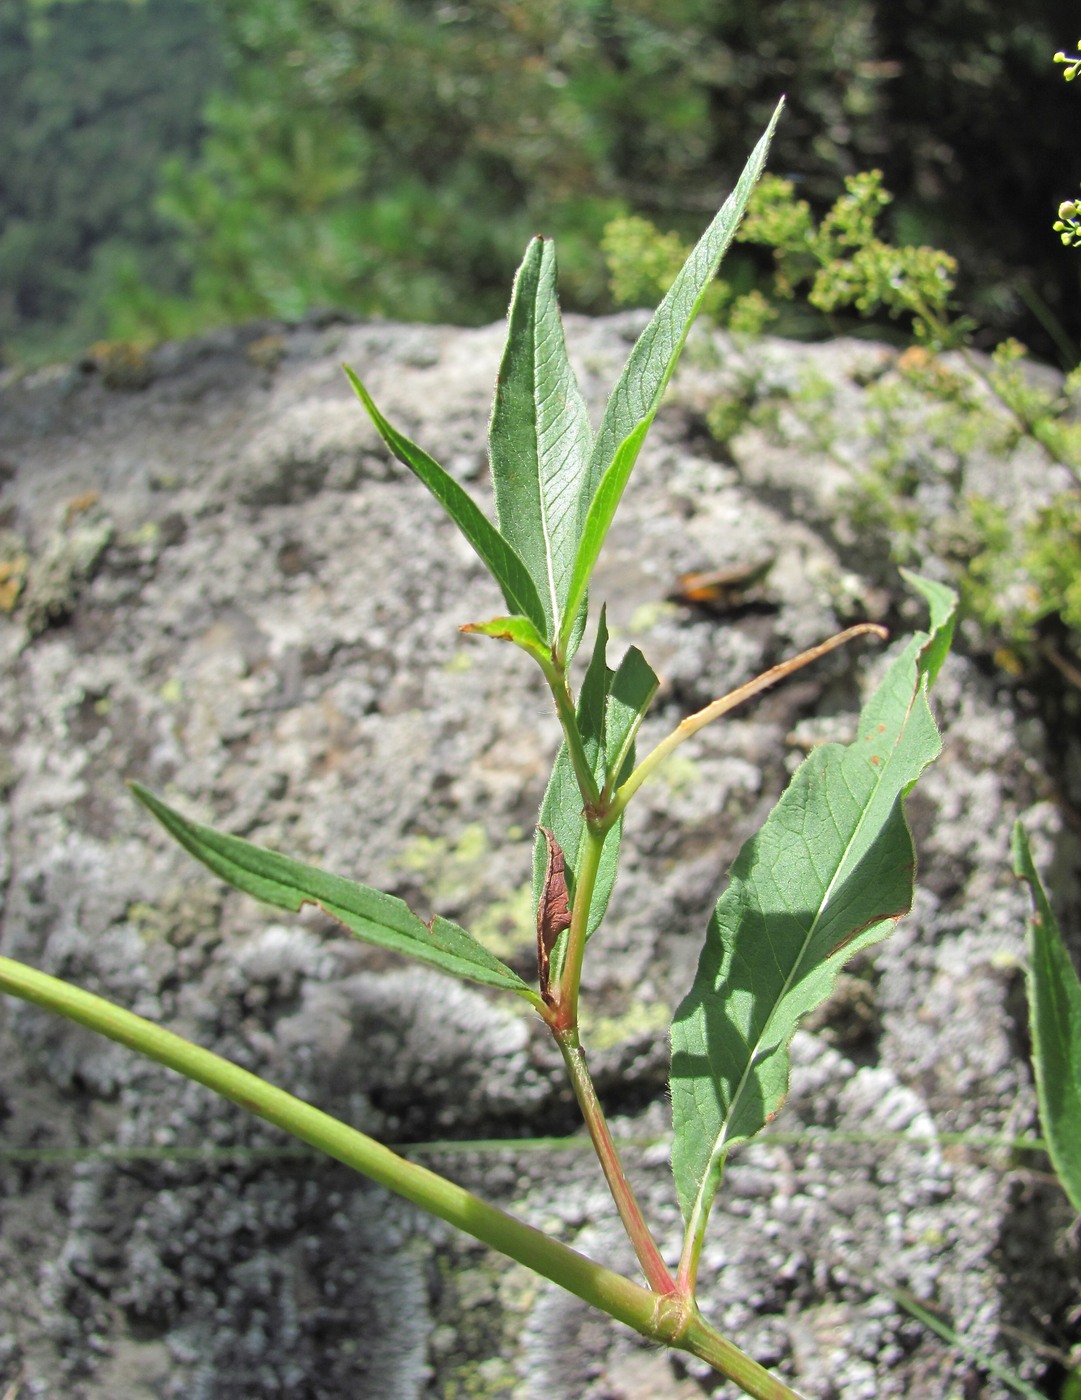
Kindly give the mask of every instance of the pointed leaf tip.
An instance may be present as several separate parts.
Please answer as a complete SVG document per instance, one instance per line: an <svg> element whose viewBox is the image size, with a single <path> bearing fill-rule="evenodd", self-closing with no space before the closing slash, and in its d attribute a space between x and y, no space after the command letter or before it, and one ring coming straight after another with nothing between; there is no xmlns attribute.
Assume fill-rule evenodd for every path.
<svg viewBox="0 0 1081 1400"><path fill-rule="evenodd" d="M472 498L448 472L416 444L395 429L380 412L364 385L349 366L344 366L345 372L355 392L389 450L423 482L461 532L500 587L509 608L515 613L526 616L540 632L547 632L545 611L530 573L513 546L487 518Z"/></svg>
<svg viewBox="0 0 1081 1400"><path fill-rule="evenodd" d="M510 969L458 925L437 915L426 924L401 899L263 849L245 840L188 820L140 784L129 783L133 794L176 840L207 867L236 888L278 908L297 913L306 902L314 905L362 940L411 956L444 972L488 986L517 993L538 1006L539 995Z"/></svg>
<svg viewBox="0 0 1081 1400"><path fill-rule="evenodd" d="M673 1169L683 1212L696 1229L704 1224L729 1150L759 1132L782 1105L788 1087L788 1045L800 1019L829 996L838 970L851 955L884 937L912 902L915 856L903 808L903 799L942 745L927 700L929 651L941 665L937 650L951 623L944 608L935 615L935 632L912 638L861 712L857 740L848 746L829 744L816 748L800 767L759 833L744 845L732 867L729 884L716 905L692 990L677 1010L672 1030Z"/></svg>
<svg viewBox="0 0 1081 1400"><path fill-rule="evenodd" d="M458 629L465 634L487 636L498 640L512 642L527 652L543 666L551 662L551 650L528 618L520 616L494 618L481 622L466 623Z"/></svg>
<svg viewBox="0 0 1081 1400"><path fill-rule="evenodd" d="M783 98L743 169L734 189L691 253L632 350L625 367L609 399L590 457L586 487L589 503L573 563L560 637L561 648L567 645L575 615L584 602L599 553L640 450L680 356L694 318L741 221L753 189L762 172L783 102Z"/></svg>

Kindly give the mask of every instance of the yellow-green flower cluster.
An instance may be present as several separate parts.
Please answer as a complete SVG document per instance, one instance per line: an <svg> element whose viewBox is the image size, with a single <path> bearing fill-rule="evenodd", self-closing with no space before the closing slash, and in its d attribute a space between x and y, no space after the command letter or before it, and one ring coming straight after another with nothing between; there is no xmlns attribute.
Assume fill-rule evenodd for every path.
<svg viewBox="0 0 1081 1400"><path fill-rule="evenodd" d="M1065 246L1081 246L1081 200L1067 200L1060 204L1058 210L1058 218L1052 226ZM1073 81L1081 70L1081 54L1068 54L1062 50L1054 55L1054 63L1065 65L1063 75L1067 82ZM1076 46L1081 50L1081 39Z"/></svg>
<svg viewBox="0 0 1081 1400"><path fill-rule="evenodd" d="M1064 246L1081 245L1081 202L1074 200L1068 200L1061 203L1058 210L1058 218L1052 226L1054 231L1058 233Z"/></svg>

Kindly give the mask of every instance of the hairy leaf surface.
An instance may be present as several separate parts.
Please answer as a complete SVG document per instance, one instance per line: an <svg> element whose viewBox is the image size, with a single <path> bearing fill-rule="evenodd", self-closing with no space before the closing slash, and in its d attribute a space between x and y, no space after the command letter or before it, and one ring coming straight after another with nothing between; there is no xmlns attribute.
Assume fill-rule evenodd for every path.
<svg viewBox="0 0 1081 1400"><path fill-rule="evenodd" d="M589 509L574 563L561 636L563 643L569 639L571 622L584 601L595 564L640 449L676 365L695 315L745 212L752 190L762 171L781 108L779 103L768 127L749 158L732 193L693 250L634 347L626 365L610 397L591 454L588 471Z"/></svg>
<svg viewBox="0 0 1081 1400"><path fill-rule="evenodd" d="M558 635L575 555L588 505L586 492L592 435L586 408L568 358L557 297L555 248L549 240L533 239L516 277L508 318L508 335L498 378L489 436L491 468L500 533L511 543L532 577L548 620L547 638L551 643Z"/></svg>
<svg viewBox="0 0 1081 1400"><path fill-rule="evenodd" d="M799 769L760 831L744 845L730 871L730 881L714 910L693 988L678 1009L672 1029L673 1170L684 1215L702 1223L716 1190L730 1148L757 1133L778 1112L789 1086L789 1043L800 1018L828 997L839 968L855 952L881 939L911 906L915 857L902 799L942 747L926 694L944 656L952 620L953 595L941 586L912 579L931 605L932 632L915 636L894 663L860 715L857 741L847 746L828 744L815 749Z"/></svg>
<svg viewBox="0 0 1081 1400"><path fill-rule="evenodd" d="M263 849L247 841L188 820L142 786L131 783L132 792L176 840L205 865L236 888L278 908L297 913L304 903L314 904L361 939L410 956L451 974L489 986L515 992L538 1005L539 995L515 973L455 923L437 916L427 925L401 899Z"/></svg>
<svg viewBox="0 0 1081 1400"><path fill-rule="evenodd" d="M1032 859L1026 833L1018 821L1013 830L1014 872L1030 886L1034 909L1028 928L1028 953L1027 986L1033 1061L1042 1130L1056 1173L1074 1209L1081 1213L1081 984Z"/></svg>

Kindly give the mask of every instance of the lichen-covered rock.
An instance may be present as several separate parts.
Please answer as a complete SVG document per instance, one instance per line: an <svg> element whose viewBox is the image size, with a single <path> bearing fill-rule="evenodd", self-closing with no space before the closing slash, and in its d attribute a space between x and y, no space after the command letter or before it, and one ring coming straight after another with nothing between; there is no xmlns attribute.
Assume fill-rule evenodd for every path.
<svg viewBox="0 0 1081 1400"><path fill-rule="evenodd" d="M421 487L385 455L338 367L353 363L389 417L487 500L483 434L504 331L326 323L228 332L150 353L138 389L119 395L79 368L51 371L0 385L0 511L30 564L0 621L0 948L159 1020L390 1142L437 1143L425 1161L602 1259L633 1267L590 1152L513 1144L577 1131L577 1112L544 1029L518 1007L358 944L316 916L287 920L222 887L149 823L123 786L136 777L201 819L391 891L472 930L529 976L531 833L559 730L520 653L456 630L500 606L483 570ZM914 914L852 971L794 1044L793 1094L773 1133L732 1160L703 1258L703 1306L732 1336L814 1398L1006 1396L987 1359L1039 1384L1067 1349L1081 1288L1069 1210L1038 1157L995 1144L1036 1130L1021 982L1025 901L1008 872L1009 824L1024 813L1065 915L1077 909L1078 844L1062 820L1061 752L1035 719L1027 695L960 654L937 686L947 749L913 800L921 883ZM727 1391L694 1362L657 1353L567 1296L164 1070L25 1005L6 1002L0 1019L0 1391L68 1400L290 1396L290 1400L673 1399ZM862 384L889 359L880 346L764 344L759 387L825 381L833 419L785 439L743 430L718 451L700 429L711 402L731 392L735 351L703 337L679 377L619 513L596 583L617 643L639 644L663 679L646 746L685 713L861 612L921 622L909 603L859 574L831 523L859 436ZM666 1161L665 1018L686 991L724 867L765 814L808 745L850 732L866 673L883 660L844 653L694 739L643 792L627 818L624 870L585 969L585 1038L597 1082L666 1255L678 1255L681 1226ZM595 414L642 322L635 314L599 321L569 318L568 343ZM773 559L769 573L727 614L673 601L681 573ZM910 1316L907 1295L933 1309L961 1340L952 1347ZM454 1151L453 1140L506 1143Z"/></svg>

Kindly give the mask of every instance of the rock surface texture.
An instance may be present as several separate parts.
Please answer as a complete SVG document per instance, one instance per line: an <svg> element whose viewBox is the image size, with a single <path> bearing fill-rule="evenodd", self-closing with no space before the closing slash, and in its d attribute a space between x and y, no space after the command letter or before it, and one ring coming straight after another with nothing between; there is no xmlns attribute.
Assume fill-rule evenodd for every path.
<svg viewBox="0 0 1081 1400"><path fill-rule="evenodd" d="M535 968L528 889L532 831L559 730L521 652L456 630L500 610L499 594L428 494L381 446L339 368L353 364L388 417L488 502L484 431L504 331L325 323L258 329L7 381L0 389L0 522L9 569L26 580L0 625L0 949L159 1020L392 1143L572 1135L579 1125L555 1050L527 1010L361 945L319 917L286 918L226 889L156 828L123 786L135 777L195 817L405 897L421 914L454 917L528 977ZM910 806L921 863L916 908L795 1038L793 1088L774 1135L734 1157L703 1256L703 1306L722 1329L815 1400L1007 1396L995 1364L1051 1390L1081 1307L1077 1226L1042 1157L985 1141L1037 1131L1022 986L1026 900L1009 873L1009 825L1023 813L1067 926L1077 906L1077 845L1061 812L1065 761L1023 691L961 649L936 687L946 750ZM0 1395L68 1400L459 1400L680 1400L733 1394L695 1363L669 1356L337 1166L288 1149L281 1135L160 1068L20 1003L0 1005ZM838 496L858 463L862 383L890 370L892 353L867 343L759 344L756 374L782 392L809 370L831 386L836 431L828 455L802 435L743 429L720 451L701 423L748 353L702 332L692 344L618 515L592 596L607 600L615 644L639 644L663 681L643 742L755 672L862 615L913 628L924 620L914 602L869 577L859 547L838 525ZM586 1048L617 1136L634 1140L626 1162L667 1255L678 1256L681 1225L666 1161L666 1021L688 987L723 871L813 741L850 736L863 689L883 663L881 648L863 645L831 659L686 745L629 811L620 881L585 970ZM633 1265L591 1154L509 1145L424 1151L423 1160L607 1263ZM596 418L643 319L635 313L598 322L569 317L568 344ZM707 613L668 598L682 571L759 563L776 555L770 573L728 613ZM1038 492L1047 469L1034 451L983 467L986 491ZM947 1344L908 1313L907 1293L934 1310L965 1343Z"/></svg>

